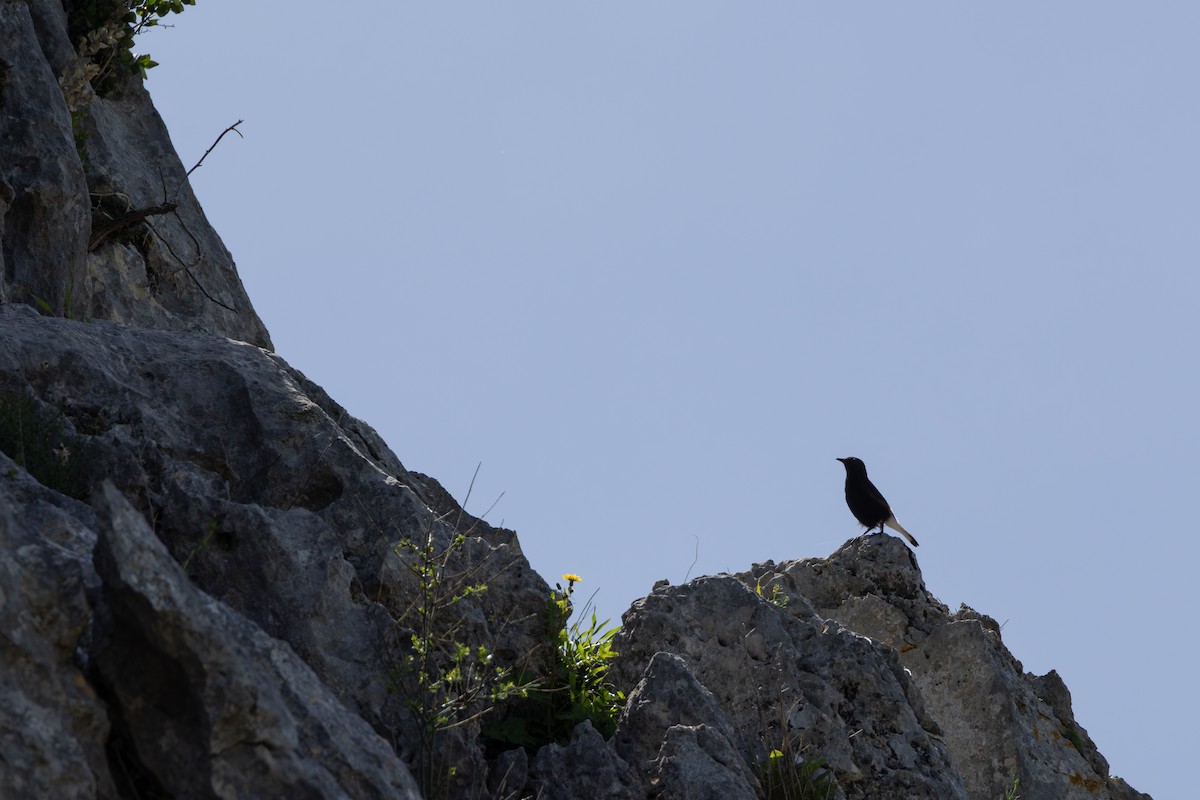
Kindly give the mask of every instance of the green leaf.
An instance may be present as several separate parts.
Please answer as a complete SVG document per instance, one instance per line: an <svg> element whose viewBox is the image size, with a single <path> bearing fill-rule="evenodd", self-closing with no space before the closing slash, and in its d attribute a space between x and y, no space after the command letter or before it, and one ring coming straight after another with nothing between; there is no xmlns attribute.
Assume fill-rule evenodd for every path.
<svg viewBox="0 0 1200 800"><path fill-rule="evenodd" d="M31 295L31 296L39 310L46 316L55 316L54 311L47 301L36 295Z"/></svg>

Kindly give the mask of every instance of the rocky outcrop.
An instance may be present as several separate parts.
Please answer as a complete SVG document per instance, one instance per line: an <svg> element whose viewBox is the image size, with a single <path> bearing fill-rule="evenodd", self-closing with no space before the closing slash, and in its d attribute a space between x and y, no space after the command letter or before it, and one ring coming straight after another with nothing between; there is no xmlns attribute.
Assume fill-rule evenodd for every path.
<svg viewBox="0 0 1200 800"><path fill-rule="evenodd" d="M965 606L953 614L926 589L913 552L893 537L878 536L853 539L828 558L757 565L741 578L791 606L798 604L891 648L917 688L927 717L935 722L971 798L1002 798L1017 780L1024 800L1127 800L1148 797L1133 790L1124 780L1110 775L1107 763L1073 714L1068 690L1054 671L1044 676L1029 675L1003 644L997 622Z"/></svg>
<svg viewBox="0 0 1200 800"><path fill-rule="evenodd" d="M118 745L129 748L123 755L146 770L138 780L176 797L262 798L267 797L419 797L414 780L393 751L362 719L344 706L290 647L193 586L142 517L112 485L106 482L95 494L100 530L94 561L102 582L101 617L94 629L90 657L93 674L121 728Z"/></svg>
<svg viewBox="0 0 1200 800"><path fill-rule="evenodd" d="M410 474L370 428L354 418L270 351L215 336L43 317L26 305L0 305L0 410L23 415L26 432L34 420L53 420L53 435L25 445L26 460L38 446L80 471L46 476L60 491L28 489L5 505L15 510L7 535L30 545L44 607L61 606L53 628L15 641L48 639L10 661L30 665L11 680L14 687L51 662L63 685L87 686L60 727L83 732L61 774L70 775L75 760L87 758L98 785L111 780L113 758L136 764L138 774L166 775L185 763L161 762L168 754L132 744L101 758L89 750L107 725L136 744L147 718L136 716L157 689L127 663L141 647L151 668L179 682L193 669L196 698L173 709L209 724L226 713L231 694L199 691L209 671L229 672L201 657L225 647L227 658L261 674L267 661L282 670L280 650L294 651L337 701L304 706L314 732L341 726L340 715L353 711L402 758L412 763L423 736L409 707L421 694L400 668L410 651L412 604L422 595L411 570L413 555L399 543L430 541L443 559L444 581L487 585L487 592L445 610L461 639L488 646L498 663L515 663L541 646L548 589L516 548L514 536L463 515L459 529L432 511L424 495L443 492L428 479ZM86 494L103 479L133 505L180 568L172 572L157 561L139 561L140 569L173 583L172 593L214 618L188 642L159 643L195 610L149 608L109 584L132 584L137 577L95 545L107 523L64 494ZM485 763L474 739L479 726L463 726L439 745L454 753L463 790L484 782ZM103 632L112 628L135 638L119 639L121 658L102 658ZM37 488L31 476L5 456L7 480ZM277 718L301 715L284 697L272 699ZM121 510L122 531L133 526L131 514ZM295 717L299 739L309 723ZM14 582L4 596L24 596ZM63 584L57 574L78 576Z"/></svg>
<svg viewBox="0 0 1200 800"><path fill-rule="evenodd" d="M402 622L420 591L400 542L430 538L447 557L445 568L489 589L453 612L464 641L485 642L503 663L518 663L542 642L547 587L522 558L514 536L463 514L432 480L407 471L375 434L270 351L210 335L43 317L25 305L0 305L0 393L9 426L45 429L33 443L48 455L38 475L0 454L0 545L14 556L0 565L0 714L7 730L31 731L0 750L5 784L36 795L119 798L147 791L240 797L274 790L301 795L366 797L414 790L402 765L415 763L421 734L407 704L419 695L396 674L412 635ZM700 578L684 586L659 585L625 615L613 674L629 698L611 742L582 725L569 743L485 758L471 724L443 742L459 776L446 796L749 797L770 794L772 751L829 797L996 797L1019 779L1023 797L1138 797L1108 767L1072 714L1069 695L1057 676L1028 677L1002 645L996 623L966 608L952 615L927 592L910 551L890 536L855 539L829 558L761 565L743 575ZM98 512L67 495L85 496L101 477L109 481L95 498Z"/></svg>
<svg viewBox="0 0 1200 800"><path fill-rule="evenodd" d="M289 647L194 587L139 515L110 484L94 497L99 513L39 486L0 453L0 547L7 557L0 562L0 713L5 740L0 756L5 797L105 798L151 796L253 798L270 797L418 797L412 778L391 747L333 695Z"/></svg>
<svg viewBox="0 0 1200 800"><path fill-rule="evenodd" d="M715 698L695 677L682 657L661 650L652 656L637 684L629 694L614 740L615 749L628 762L638 769L645 784L656 788L660 796L675 798L754 799L763 789L738 747L739 740L732 723Z"/></svg>
<svg viewBox="0 0 1200 800"><path fill-rule="evenodd" d="M651 673L656 654L666 651L679 656L700 686L706 689L731 722L732 752L747 754L762 773L771 750L828 772L841 798L967 798L937 724L926 714L920 693L899 661L895 650L814 613L801 598L785 606L768 600L733 575L696 579L685 586L661 586L627 612L615 645L620 654L617 679L633 693L634 682ZM676 719L658 717L654 727L695 726L690 712ZM694 701L673 704L680 710L706 707L699 693ZM708 726L718 734L723 728L714 709L709 715L719 721Z"/></svg>
<svg viewBox="0 0 1200 800"><path fill-rule="evenodd" d="M160 120L138 80L108 81L99 96L81 75L63 4L54 0L0 2L0 554L0 795L25 798L272 797L622 798L747 800L798 791L825 798L1001 798L1018 778L1022 798L1135 798L1074 719L1069 692L1056 674L1029 676L1005 648L994 621L965 607L953 615L926 590L912 552L890 536L854 539L829 558L757 565L745 574L699 578L684 586L659 585L625 614L611 675L628 697L611 740L586 721L554 742L525 749L484 737L479 720L497 709L484 684L465 688L464 674L536 677L547 646L549 588L523 557L516 535L468 516L434 479L409 471L372 429L272 352L229 255L205 219Z"/></svg>
<svg viewBox="0 0 1200 800"><path fill-rule="evenodd" d="M551 800L573 800L577 798L607 798L611 800L632 800L644 796L633 771L593 727L590 722L583 722L576 729L568 745L549 744L539 750L530 769L530 779L525 791L518 793L523 797L529 796Z"/></svg>
<svg viewBox="0 0 1200 800"><path fill-rule="evenodd" d="M60 84L77 64L63 3L53 0L0 3L0 301L25 303L78 319L105 319L149 327L212 332L270 348L270 338L246 295L232 259L201 210L164 125L140 81L128 79L99 96L88 86L67 98ZM102 237L98 235L124 217L128 222Z"/></svg>

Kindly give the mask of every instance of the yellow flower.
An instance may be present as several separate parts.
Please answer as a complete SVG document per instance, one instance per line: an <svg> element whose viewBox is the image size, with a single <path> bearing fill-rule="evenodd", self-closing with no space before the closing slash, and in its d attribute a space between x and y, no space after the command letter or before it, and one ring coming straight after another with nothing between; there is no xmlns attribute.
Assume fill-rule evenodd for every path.
<svg viewBox="0 0 1200 800"><path fill-rule="evenodd" d="M576 574L572 573L567 573L562 576L563 580L568 581L572 585L576 582L581 582L582 578Z"/></svg>

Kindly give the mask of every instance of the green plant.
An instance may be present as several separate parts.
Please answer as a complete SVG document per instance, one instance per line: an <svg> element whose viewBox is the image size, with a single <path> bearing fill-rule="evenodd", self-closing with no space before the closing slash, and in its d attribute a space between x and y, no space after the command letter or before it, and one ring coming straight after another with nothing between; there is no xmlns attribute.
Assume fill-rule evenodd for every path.
<svg viewBox="0 0 1200 800"><path fill-rule="evenodd" d="M406 652L392 671L389 689L404 696L419 730L413 770L426 797L445 796L453 787L452 749L460 743L456 738L443 738L449 730L478 721L489 748L518 745L534 748L550 742L566 742L577 723L588 718L605 737L612 734L625 697L606 680L609 663L616 654L610 646L617 629L597 620L589 599L577 622L568 626L577 574L564 575L568 588L559 585L551 592L544 611L545 636L519 659L521 670L495 664L491 651L467 632L466 623L479 609L458 607L464 600L481 598L488 588L458 566L472 559L456 555L464 548L473 527L460 534L463 511L458 506L453 538L441 545L430 528L419 541L403 540L393 550L415 582L412 604L397 613L397 621L409 629Z"/></svg>
<svg viewBox="0 0 1200 800"><path fill-rule="evenodd" d="M87 440L69 432L67 423L60 411L51 407L40 407L34 398L24 394L0 395L0 449L43 485L77 499L86 500L91 490L86 476L91 449Z"/></svg>
<svg viewBox="0 0 1200 800"><path fill-rule="evenodd" d="M445 548L439 549L430 530L421 542L403 541L394 549L417 581L418 590L415 602L401 617L401 621L411 627L410 649L393 673L391 689L403 692L415 688L406 701L417 722L420 736L416 769L418 783L425 797L442 793L436 781L443 771L436 762L438 739L442 732L477 720L494 710L497 704L511 697L522 695L528 689L514 682L510 668L496 666L485 645L460 641L462 620L453 613L454 606L466 599L481 596L487 586L448 576L448 566L454 553L464 545L465 537L458 533Z"/></svg>
<svg viewBox="0 0 1200 800"><path fill-rule="evenodd" d="M609 662L618 654L612 649L612 641L620 626L610 626L609 620L599 621L590 600L581 611L579 617L568 628L565 623L571 615L574 584L582 578L573 574L566 574L562 577L568 584L566 591L558 584L550 599L550 618L558 621L553 632L557 646L554 650L560 679L571 708L569 715L591 720L599 732L607 738L615 731L616 721L625 700L623 693L614 689L608 681ZM588 620L586 626L581 624L584 619Z"/></svg>
<svg viewBox="0 0 1200 800"><path fill-rule="evenodd" d="M58 82L71 118L74 143L85 172L90 168L87 147L89 135L86 126L89 106L95 95L107 95L128 75L146 77L146 72L158 64L147 54L134 54L132 50L136 36L145 29L158 26L161 18L173 13L182 13L185 5L194 5L196 0L77 0L69 5L68 30L76 51L76 58L65 67Z"/></svg>
<svg viewBox="0 0 1200 800"><path fill-rule="evenodd" d="M172 13L182 13L185 5L194 5L196 0L78 0L69 6L68 23L69 36L75 44L76 58L65 67L59 82L71 119L74 143L85 171L90 167L87 149L89 134L86 128L89 105L96 95L106 96L128 75L146 77L146 72L158 64L147 54L133 54L134 39L143 29L158 26L161 18Z"/></svg>
<svg viewBox="0 0 1200 800"><path fill-rule="evenodd" d="M73 286L69 282L64 289L63 312L61 316L57 311L48 301L41 297L31 293L30 296L39 312L44 316L60 316L66 319L72 320L76 320L72 307Z"/></svg>
<svg viewBox="0 0 1200 800"><path fill-rule="evenodd" d="M161 19L170 14L182 13L185 6L194 5L196 0L83 0L74 4L67 21L72 40L80 43L76 50L82 57L87 50L86 56L97 68L93 88L102 95L113 86L121 74L145 77L147 71L158 64L147 54L134 54L132 50L136 36L146 29L160 25Z"/></svg>
<svg viewBox="0 0 1200 800"><path fill-rule="evenodd" d="M1012 787L1006 791L1004 800L1020 800L1021 796L1018 794L1019 784L1019 778L1014 776Z"/></svg>
<svg viewBox="0 0 1200 800"><path fill-rule="evenodd" d="M617 718L624 704L624 694L613 687L608 679L609 662L618 654L612 649L612 641L619 627L610 625L608 620L599 621L590 601L586 604L573 624L566 625L573 611L572 600L575 584L583 579L569 572L563 576L568 588L558 583L549 597L546 610L546 645L538 674L526 672L521 675L532 684L524 697L484 726L484 733L494 745L516 745L532 750L551 742L566 744L577 723L587 720L607 739L615 732Z"/></svg>
<svg viewBox="0 0 1200 800"><path fill-rule="evenodd" d="M772 749L764 761L759 762L759 778L766 800L828 800L834 796L836 784L831 773L825 768L823 760L819 757L805 758L802 752L795 752L786 741L780 749Z"/></svg>
<svg viewBox="0 0 1200 800"><path fill-rule="evenodd" d="M764 594L761 578L756 581L755 591L758 596L777 606L785 607L789 604L790 599L779 583L771 584L769 593Z"/></svg>

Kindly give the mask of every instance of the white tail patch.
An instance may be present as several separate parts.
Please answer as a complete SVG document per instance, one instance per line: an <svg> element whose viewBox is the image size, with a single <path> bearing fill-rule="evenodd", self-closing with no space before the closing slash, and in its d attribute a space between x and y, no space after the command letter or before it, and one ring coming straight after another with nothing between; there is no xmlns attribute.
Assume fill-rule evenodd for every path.
<svg viewBox="0 0 1200 800"><path fill-rule="evenodd" d="M884 522L884 524L902 534L914 547L919 546L919 544L915 538L900 525L893 514Z"/></svg>

